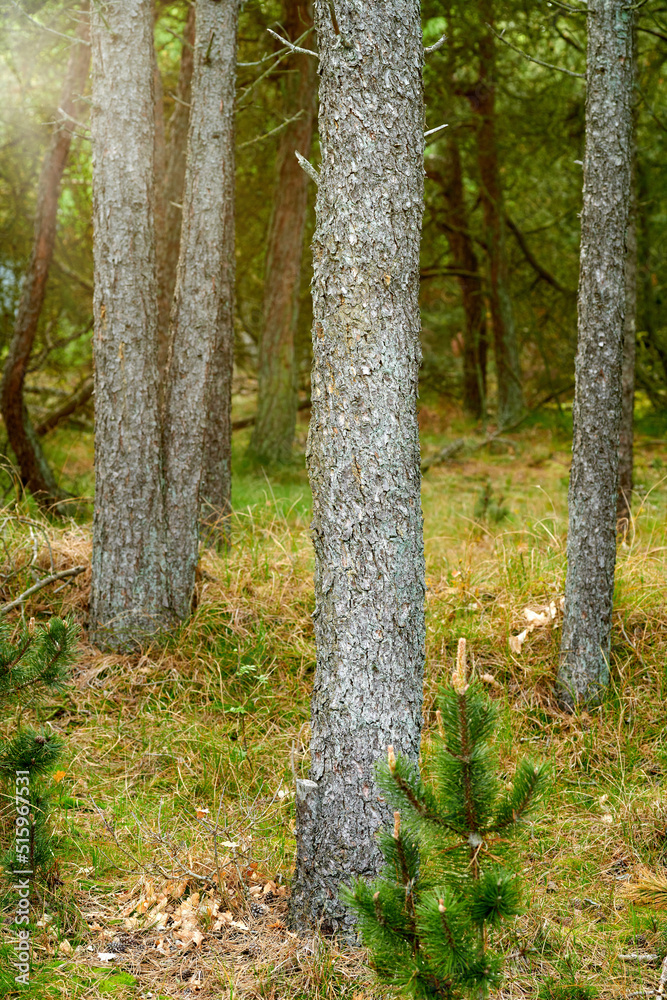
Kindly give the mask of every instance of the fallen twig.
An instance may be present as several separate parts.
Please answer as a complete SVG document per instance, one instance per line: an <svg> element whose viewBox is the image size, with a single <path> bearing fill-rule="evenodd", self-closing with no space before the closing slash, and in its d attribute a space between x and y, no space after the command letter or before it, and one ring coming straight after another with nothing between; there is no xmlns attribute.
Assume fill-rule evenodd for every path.
<svg viewBox="0 0 667 1000"><path fill-rule="evenodd" d="M663 961L657 993L656 996L663 997L665 992L665 988L667 984L667 955Z"/></svg>
<svg viewBox="0 0 667 1000"><path fill-rule="evenodd" d="M76 576L85 571L86 566L77 566L51 575L39 581L12 601L4 605L0 606L0 615L4 615L18 606L29 597L46 586L58 580Z"/></svg>
<svg viewBox="0 0 667 1000"><path fill-rule="evenodd" d="M654 964L658 962L658 955L654 953L630 953L628 954L619 954L618 957L621 961L630 962L634 962L642 964Z"/></svg>
<svg viewBox="0 0 667 1000"><path fill-rule="evenodd" d="M422 475L435 465L443 464L466 448L471 455L494 442L502 441L515 447L511 442L504 439L503 435L514 430L521 425L524 421L548 402L562 394L571 390L574 385L568 385L550 394L544 398L534 407L526 412L519 418L511 424L503 426L480 441L474 442L470 439L460 438L449 444L434 456L423 461L421 467Z"/></svg>

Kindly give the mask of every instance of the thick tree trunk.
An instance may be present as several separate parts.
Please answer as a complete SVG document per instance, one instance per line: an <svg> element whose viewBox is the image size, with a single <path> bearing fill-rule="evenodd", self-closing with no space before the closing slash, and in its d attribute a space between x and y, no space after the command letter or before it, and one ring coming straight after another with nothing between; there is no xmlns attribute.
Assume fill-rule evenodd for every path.
<svg viewBox="0 0 667 1000"><path fill-rule="evenodd" d="M158 358L160 370L164 374L167 365L169 344L170 315L176 281L180 243L183 193L185 177L192 80L194 59L195 19L195 4L189 7L185 28L176 98L167 131L164 188L164 230L158 234L157 246L158 294Z"/></svg>
<svg viewBox="0 0 667 1000"><path fill-rule="evenodd" d="M90 63L88 8L87 4L81 6L79 42L73 42L69 63L60 99L58 119L49 150L42 167L39 184L34 241L25 277L0 389L0 404L9 442L15 454L22 483L41 504L51 505L64 497L56 482L32 427L24 401L23 386L45 296L49 272L54 250L59 195L62 176L69 153L74 125L71 119L80 118L79 99L85 89Z"/></svg>
<svg viewBox="0 0 667 1000"><path fill-rule="evenodd" d="M497 418L499 426L505 426L517 420L524 408L516 328L509 288L503 196L500 176L496 135L495 90L495 42L492 34L485 30L479 42L480 70L478 86L469 96L472 107L479 119L477 135L477 156L488 253L489 279L489 300L494 339L497 386ZM493 0L481 0L480 9L484 24L493 25Z"/></svg>
<svg viewBox="0 0 667 1000"><path fill-rule="evenodd" d="M295 150L309 158L315 116L317 85L317 58L295 53L287 67L284 113L287 119L302 113L282 134L277 159L277 179L272 220L269 234L264 289L263 325L259 356L257 417L249 449L251 456L261 464L286 463L291 457L296 422L297 396L294 338L298 315L298 303L303 245L303 234L306 216L308 178L296 159ZM312 3L307 0L286 0L284 28L289 38L296 39L313 24Z"/></svg>
<svg viewBox="0 0 667 1000"><path fill-rule="evenodd" d="M91 631L95 642L108 648L129 649L161 629L169 620L162 490L161 445L157 356L157 301L154 216L154 81L153 16L151 0L110 0L92 5L93 105L92 123L94 211L95 319L94 341L96 437L91 609Z"/></svg>
<svg viewBox="0 0 667 1000"><path fill-rule="evenodd" d="M315 14L321 61L319 130L322 153L314 244L312 413L307 458L313 497L317 663L312 709L311 776L315 788L301 788L296 873L292 896L292 921L297 928L318 927L325 933L349 931L352 921L338 899L339 886L357 876L375 875L380 858L373 836L388 813L374 780L374 763L387 756L387 745L417 761L420 742L424 640L424 569L416 395L420 360L419 253L423 199L423 146L422 40L419 0L387 0L382 5L353 0L331 6L327 0L316 0Z"/></svg>
<svg viewBox="0 0 667 1000"><path fill-rule="evenodd" d="M171 350L166 389L164 442L168 563L172 607L180 619L189 614L198 556L200 501L206 464L207 438L223 425L224 441L218 442L229 457L231 429L229 415L233 337L234 248L234 127L238 0L196 0L196 38L180 256L172 317Z"/></svg>
<svg viewBox="0 0 667 1000"><path fill-rule="evenodd" d="M448 139L448 170L446 176L438 171L428 171L428 175L438 182L447 206L447 224L445 230L458 280L466 322L464 335L463 372L463 403L467 414L477 419L483 415L485 408L485 370L486 324L482 280L470 233L464 193L462 165L458 144L453 136Z"/></svg>
<svg viewBox="0 0 667 1000"><path fill-rule="evenodd" d="M597 699L608 682L616 544L619 433L621 409L621 380L625 301L626 230L630 203L632 146L632 10L624 0L589 0L586 130L579 295L579 325L575 391L573 455L569 494L568 564L558 686L562 700L568 706Z"/></svg>

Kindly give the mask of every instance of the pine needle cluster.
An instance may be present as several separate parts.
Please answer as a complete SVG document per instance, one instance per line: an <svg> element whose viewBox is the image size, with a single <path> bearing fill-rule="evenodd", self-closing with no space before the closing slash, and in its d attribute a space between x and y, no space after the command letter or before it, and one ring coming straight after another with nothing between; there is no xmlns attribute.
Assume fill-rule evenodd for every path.
<svg viewBox="0 0 667 1000"><path fill-rule="evenodd" d="M516 768L511 788L501 780L498 756L493 743L499 711L477 682L466 679L466 649L462 638L451 683L441 693L437 715L439 729L427 783L416 765L388 749L388 763L378 766L377 781L395 811L393 830L382 829L378 843L386 864L374 883L359 881L343 893L344 903L357 914L360 933L381 980L420 1000L457 997L471 992L483 997L500 979L502 956L491 948L491 935L504 921L522 912L521 891L510 852L521 825L535 809L547 785L546 768L523 759Z"/></svg>
<svg viewBox="0 0 667 1000"><path fill-rule="evenodd" d="M49 778L62 757L64 744L61 738L49 730L38 730L21 724L22 711L41 696L61 690L68 680L70 668L74 660L80 630L78 625L53 617L46 625L37 625L33 618L13 637L8 626L0 625L0 702L17 703L19 709L15 733L0 742L0 784L5 786L7 800L13 802L16 792L16 772L29 775L29 783L21 785L22 793L29 796L30 835L29 858L17 858L12 847L2 859L2 867L10 872L17 866L46 871L52 863L53 853L48 819L51 793Z"/></svg>
<svg viewBox="0 0 667 1000"><path fill-rule="evenodd" d="M73 662L80 631L79 626L54 616L46 625L36 624L33 618L20 629L18 636L12 637L11 625L0 624L0 700L18 700L23 704L34 700L45 692L62 689L69 676L69 670Z"/></svg>

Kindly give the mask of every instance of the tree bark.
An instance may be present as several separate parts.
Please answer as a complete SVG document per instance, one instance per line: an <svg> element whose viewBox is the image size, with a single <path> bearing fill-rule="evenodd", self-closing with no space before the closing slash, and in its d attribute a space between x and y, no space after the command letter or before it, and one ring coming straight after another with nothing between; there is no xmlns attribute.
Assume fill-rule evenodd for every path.
<svg viewBox="0 0 667 1000"><path fill-rule="evenodd" d="M158 297L158 360L161 373L166 373L169 347L170 313L175 289L180 243L183 193L184 189L194 55L195 25L195 4L189 7L184 30L184 38L176 97L167 132L164 192L164 228L157 241Z"/></svg>
<svg viewBox="0 0 667 1000"><path fill-rule="evenodd" d="M579 294L578 349L576 363L573 454L569 493L568 563L558 688L565 706L597 699L608 682L616 545L616 522L623 334L624 329L626 236L630 201L632 146L632 9L622 0L589 0L586 129Z"/></svg>
<svg viewBox="0 0 667 1000"><path fill-rule="evenodd" d="M423 204L423 51L419 0L387 0L382 5L356 0L333 4L316 0L315 16L320 52L320 136L322 160L317 199L317 226L314 239L312 412L307 457L313 500L317 665L312 705L311 780L317 784L316 796L308 792L308 822L297 827L297 862L290 916L296 928L319 927L323 933L349 933L353 921L338 899L339 886L357 876L374 876L381 860L373 836L389 813L374 781L374 763L386 756L388 744L416 762L420 743L424 641L424 566L416 396L420 359L419 250Z"/></svg>
<svg viewBox="0 0 667 1000"><path fill-rule="evenodd" d="M49 150L45 158L40 175L33 246L25 277L0 389L0 404L9 442L15 455L22 484L33 494L40 504L51 505L64 498L65 494L58 486L30 422L23 395L24 382L45 297L50 267L54 252L60 184L70 149L74 125L71 119L79 118L78 103L86 85L90 61L88 5L84 3L80 10L81 17L78 32L78 41L73 41L68 67L60 99L58 118Z"/></svg>
<svg viewBox="0 0 667 1000"><path fill-rule="evenodd" d="M217 443L229 461L231 426L229 417L233 339L234 245L234 127L238 0L196 0L196 40L180 254L171 328L171 352L166 389L164 445L169 578L172 609L181 620L190 613L198 555L200 496L206 481L207 444L212 449L211 436L224 431ZM224 511L228 509L230 495L226 486ZM223 470L228 483L228 463Z"/></svg>
<svg viewBox="0 0 667 1000"><path fill-rule="evenodd" d="M153 22L152 0L110 0L92 5L93 89L92 139L93 157L95 294L94 299L94 341L96 436L91 608L92 640L109 649L133 649L169 623L163 502L157 340L157 302L154 207L154 142L155 124Z"/></svg>
<svg viewBox="0 0 667 1000"><path fill-rule="evenodd" d="M510 296L502 186L500 176L496 135L495 86L495 41L491 32L484 30L479 42L480 66L478 86L468 96L473 110L479 118L477 134L477 156L480 179L480 193L483 209L488 255L489 279L489 301L493 331L497 386L497 420L500 427L515 421L520 415L524 406L515 320ZM485 25L493 26L493 0L480 0L480 14Z"/></svg>
<svg viewBox="0 0 667 1000"><path fill-rule="evenodd" d="M257 417L248 452L260 464L286 463L291 459L297 412L297 380L294 339L297 322L304 228L306 218L308 178L296 159L295 150L309 158L316 106L317 58L296 53L289 59L284 116L289 119L301 112L301 116L283 131L279 147L273 214L269 233L264 288L263 324L259 355ZM296 39L313 25L312 1L286 0L284 30L289 38Z"/></svg>
<svg viewBox="0 0 667 1000"><path fill-rule="evenodd" d="M448 137L448 170L446 175L438 171L428 170L427 175L438 183L447 206L447 223L444 229L457 275L466 322L464 337L463 368L463 406L469 416L479 420L485 410L485 393L486 325L482 281L477 258L470 235L464 192L461 156L456 138Z"/></svg>

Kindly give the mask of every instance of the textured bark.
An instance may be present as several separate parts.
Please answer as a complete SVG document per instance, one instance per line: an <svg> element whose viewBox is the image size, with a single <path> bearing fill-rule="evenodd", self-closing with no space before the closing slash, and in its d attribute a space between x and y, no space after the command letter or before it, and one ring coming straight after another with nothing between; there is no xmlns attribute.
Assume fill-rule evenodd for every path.
<svg viewBox="0 0 667 1000"><path fill-rule="evenodd" d="M422 40L418 0L387 0L381 6L357 0L335 3L335 21L328 0L316 0L315 15L321 60L319 130L322 153L314 243L312 412L307 457L313 500L317 665L312 705L311 780L317 783L317 803L309 792L308 824L297 827L297 864L290 917L298 929L319 926L324 933L349 932L352 921L337 898L341 883L376 873L380 859L373 835L389 815L374 780L374 763L386 757L387 745L417 761L420 739L424 645L424 567L416 395L420 359L419 252L423 199L423 145Z"/></svg>
<svg viewBox="0 0 667 1000"><path fill-rule="evenodd" d="M480 194L482 202L488 251L489 283L489 301L494 340L497 386L497 420L501 427L519 418L523 408L523 398L516 327L509 289L503 195L499 167L496 135L495 88L495 41L491 32L484 32L479 42L480 62L479 80L475 91L468 95L473 109L479 119L477 134L477 156L480 179ZM480 0L480 11L483 23L493 25L493 0Z"/></svg>
<svg viewBox="0 0 667 1000"><path fill-rule="evenodd" d="M194 53L195 23L195 5L189 7L185 28L176 98L169 122L166 147L164 189L164 227L157 240L158 296L158 359L161 372L165 372L168 361L170 316L175 287L180 244L183 193L185 177Z"/></svg>
<svg viewBox="0 0 667 1000"><path fill-rule="evenodd" d="M171 605L179 619L189 615L198 555L200 500L207 457L207 438L223 429L228 440L231 430L229 416L233 335L234 247L233 217L234 179L234 119L238 0L197 0L194 68L180 254L171 328L171 349L166 388L164 441L166 517L168 529L168 563ZM221 443L228 463L230 443L223 439ZM223 473L229 480L227 465Z"/></svg>
<svg viewBox="0 0 667 1000"><path fill-rule="evenodd" d="M60 98L58 118L50 146L42 167L39 184L33 246L25 277L0 389L0 404L9 442L15 454L22 483L43 504L50 505L65 497L56 482L32 427L24 402L23 387L45 296L49 272L55 246L56 224L61 181L69 153L74 126L70 119L80 117L79 99L85 89L90 63L88 8L87 4L81 6L81 17L78 32L81 41L73 43L67 71Z"/></svg>
<svg viewBox="0 0 667 1000"><path fill-rule="evenodd" d="M110 648L132 648L165 626L169 620L162 492L161 446L157 356L157 301L154 216L154 81L153 16L151 0L110 0L92 5L93 111L92 115L95 272L94 335L96 436L91 608L91 629L94 642Z"/></svg>
<svg viewBox="0 0 667 1000"><path fill-rule="evenodd" d="M596 700L608 682L612 608L616 551L616 514L618 479L618 451L621 405L621 378L625 301L626 230L630 203L632 131L632 10L624 0L589 0L586 129L579 294L578 347L576 362L573 455L569 493L568 565L558 687L565 705Z"/></svg>
<svg viewBox="0 0 667 1000"><path fill-rule="evenodd" d="M476 419L481 417L485 408L485 378L486 326L482 280L470 233L464 193L462 165L458 144L453 136L448 139L448 169L446 175L438 171L429 170L427 175L439 184L447 207L447 223L444 229L457 275L465 317L463 367L463 402L466 412Z"/></svg>
<svg viewBox="0 0 667 1000"><path fill-rule="evenodd" d="M160 281L162 260L165 254L165 247L167 239L167 201L166 184L167 158L165 124L164 93L161 73L157 61L157 52L154 48L154 63L153 67L155 110L154 157L154 208L156 260L158 287L158 363L162 379L165 368L167 355L169 315L167 310L166 327L161 326L162 315L161 308L162 302ZM159 6L154 2L154 22L157 22L159 15Z"/></svg>
<svg viewBox="0 0 667 1000"><path fill-rule="evenodd" d="M287 90L283 113L287 119L302 113L282 134L277 159L277 173L273 213L268 241L264 291L263 324L259 355L257 415L249 450L254 459L263 464L288 462L291 457L296 421L297 393L294 339L297 321L304 228L306 216L308 178L296 159L295 150L309 158L316 109L317 77L317 59L296 53L288 63ZM288 37L296 39L313 24L312 3L301 0L286 0L284 27Z"/></svg>

